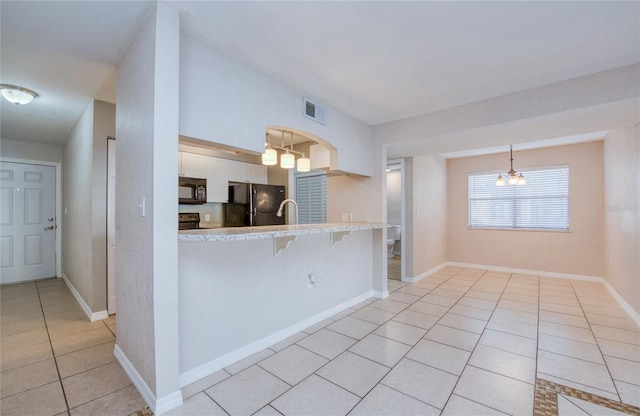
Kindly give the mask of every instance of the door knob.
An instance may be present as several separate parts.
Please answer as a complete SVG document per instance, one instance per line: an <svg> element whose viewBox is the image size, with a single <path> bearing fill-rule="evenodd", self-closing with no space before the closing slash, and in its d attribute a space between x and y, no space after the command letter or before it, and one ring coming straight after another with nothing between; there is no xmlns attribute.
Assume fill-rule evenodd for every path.
<svg viewBox="0 0 640 416"><path fill-rule="evenodd" d="M46 230L53 230L57 228L57 226L51 225L50 226L43 228Z"/></svg>

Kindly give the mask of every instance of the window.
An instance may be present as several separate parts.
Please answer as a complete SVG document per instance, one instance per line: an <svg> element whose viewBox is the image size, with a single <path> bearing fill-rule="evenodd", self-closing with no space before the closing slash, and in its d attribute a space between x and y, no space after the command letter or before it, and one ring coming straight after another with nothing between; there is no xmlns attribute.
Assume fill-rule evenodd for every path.
<svg viewBox="0 0 640 416"><path fill-rule="evenodd" d="M299 214L298 224L326 223L326 173L313 173L309 174L296 175L296 200L298 204Z"/></svg>
<svg viewBox="0 0 640 416"><path fill-rule="evenodd" d="M568 192L569 170L568 166L554 167L522 172L526 178L527 184L522 186L510 185L499 187L495 185L497 173L484 173L468 175L469 227L476 228L550 230L569 230L568 201Z"/></svg>

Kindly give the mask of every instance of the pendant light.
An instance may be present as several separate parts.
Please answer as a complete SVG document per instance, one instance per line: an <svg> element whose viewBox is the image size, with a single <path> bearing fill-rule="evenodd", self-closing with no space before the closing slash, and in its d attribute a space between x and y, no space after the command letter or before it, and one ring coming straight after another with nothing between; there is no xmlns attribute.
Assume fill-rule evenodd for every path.
<svg viewBox="0 0 640 416"><path fill-rule="evenodd" d="M295 167L295 157L291 152L290 154L289 149L286 148L284 144L284 130L282 133L282 147L285 148L286 152L280 155L280 167L286 169L291 169Z"/></svg>
<svg viewBox="0 0 640 416"><path fill-rule="evenodd" d="M266 147L265 151L262 155L262 164L268 166L276 165L277 163L277 152L275 149L271 148L271 146L268 141L268 132L266 135L267 139L265 142L265 147Z"/></svg>
<svg viewBox="0 0 640 416"><path fill-rule="evenodd" d="M305 157L305 153L302 153L302 157L298 158L297 163L297 171L300 172L309 172L310 170L310 159ZM293 132L291 132L291 138L292 148L293 146Z"/></svg>
<svg viewBox="0 0 640 416"><path fill-rule="evenodd" d="M513 156L512 145L510 145L510 171L506 175L509 185L526 185L526 181L522 173L517 173L513 168ZM506 184L505 177L502 176L502 174L499 174L496 180L496 186L505 186Z"/></svg>
<svg viewBox="0 0 640 416"><path fill-rule="evenodd" d="M37 93L31 90L26 88L8 84L0 84L0 94L8 101L16 105L23 105L28 104L34 100L38 95Z"/></svg>
<svg viewBox="0 0 640 416"><path fill-rule="evenodd" d="M297 151L293 149L294 137L294 132L282 130L282 146L278 146L270 143L268 140L269 133L266 134L267 139L265 142L265 151L262 155L262 164L268 166L276 165L278 161L278 155L277 150L283 151L280 156L280 168L289 169L296 167L298 172L308 172L311 170L310 159L305 156L305 153ZM289 133L290 137L290 147L285 147L285 133ZM300 156L299 157L296 162L296 155Z"/></svg>
<svg viewBox="0 0 640 416"><path fill-rule="evenodd" d="M309 172L310 170L310 159L305 157L304 156L304 152L302 157L297 160L297 171L300 172Z"/></svg>

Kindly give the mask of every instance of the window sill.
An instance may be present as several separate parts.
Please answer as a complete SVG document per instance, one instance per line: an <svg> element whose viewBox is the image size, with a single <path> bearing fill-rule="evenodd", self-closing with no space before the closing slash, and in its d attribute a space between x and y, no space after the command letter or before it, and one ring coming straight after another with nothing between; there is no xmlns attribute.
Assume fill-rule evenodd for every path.
<svg viewBox="0 0 640 416"><path fill-rule="evenodd" d="M508 228L486 227L469 227L468 225L467 230L472 230L495 231L509 231L532 232L540 232L563 233L570 233L573 232L569 229L565 230L559 229L538 229L516 228Z"/></svg>

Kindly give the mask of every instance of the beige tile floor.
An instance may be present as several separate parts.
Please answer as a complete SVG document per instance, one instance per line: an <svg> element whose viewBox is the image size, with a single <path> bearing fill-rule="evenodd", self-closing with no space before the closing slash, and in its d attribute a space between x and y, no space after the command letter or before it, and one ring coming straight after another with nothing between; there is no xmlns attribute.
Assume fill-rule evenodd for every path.
<svg viewBox="0 0 640 416"><path fill-rule="evenodd" d="M169 415L395 415L533 415L536 378L541 378L618 402L640 407L640 330L601 284L597 283L448 267L415 284L389 280L389 299L370 299L183 389L184 404ZM560 394L557 402L560 415L623 414L594 403Z"/></svg>
<svg viewBox="0 0 640 416"><path fill-rule="evenodd" d="M419 415L533 414L536 377L640 408L640 329L599 283L447 267L413 285L389 280L389 298L366 301L182 389L185 403L168 415ZM86 320L61 281L52 281L2 287L1 415L48 414L127 415L145 406L112 356L115 329L113 320L91 323ZM556 404L560 415L621 414L590 402L560 394Z"/></svg>
<svg viewBox="0 0 640 416"><path fill-rule="evenodd" d="M0 412L3 416L68 415L128 415L147 406L113 356L116 326L114 316L102 321L90 322L75 300L62 279L47 279L33 282L1 286L0 291L0 322L1 326L0 357Z"/></svg>

